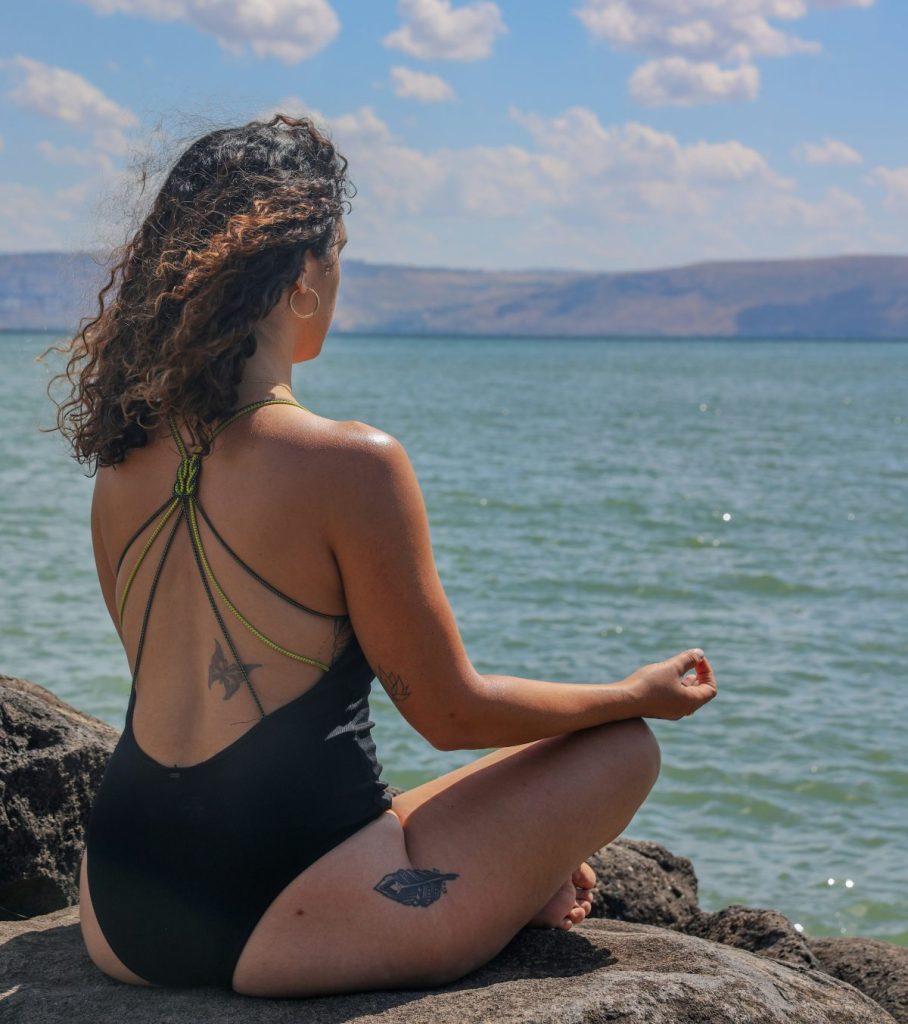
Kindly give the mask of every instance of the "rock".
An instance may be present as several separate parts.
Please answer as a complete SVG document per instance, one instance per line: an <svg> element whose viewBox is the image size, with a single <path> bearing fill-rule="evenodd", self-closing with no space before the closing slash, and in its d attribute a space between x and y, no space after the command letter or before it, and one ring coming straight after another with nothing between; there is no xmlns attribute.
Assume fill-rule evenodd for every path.
<svg viewBox="0 0 908 1024"><path fill-rule="evenodd" d="M13 952L35 943L55 963L55 948L66 952L67 945L44 948L50 937L43 934L54 924L70 934L78 915L78 868L91 801L120 733L109 725L70 706L37 684L0 675L0 850L0 921L46 915L29 922L18 922L19 931L10 933ZM620 837L589 858L598 875L592 915L609 920L586 923L567 936L584 933L587 944L578 951L613 941L632 958L640 941L647 957L653 940L646 926L659 926L663 944L674 941L666 933L685 933L696 943L719 943L730 948L821 977L826 971L888 1007L896 1019L907 1022L908 950L871 939L818 939L808 943L782 914L771 910L734 905L712 914L701 911L697 903L697 880L691 862L654 843ZM554 934L528 929L480 976L489 979L507 963L510 983L530 977L551 1009L538 1018L530 1015L532 1000L516 996L514 1020L556 1019L559 1002L579 1006L577 1020L636 1020L634 1015L597 1017L585 987L575 1002L570 991L548 991L546 974L520 974L527 949L551 964L556 980L571 973L564 964L558 968ZM132 998L133 990L106 979L88 960L79 935L77 946L90 977ZM700 944L693 973L698 979L690 993L705 991L708 960ZM7 965L0 963L0 1002L16 995L2 976ZM831 1015L789 1019L845 1021L862 1018ZM690 1017L698 1021L758 1019L715 1015ZM403 995L388 993L387 1006L398 1006ZM599 962L578 972L594 977ZM363 1005L356 1012L366 1020L373 1011ZM621 971L663 970L639 965ZM618 982L608 974L609 995ZM623 930L618 921L641 927ZM476 987L466 978L460 988ZM723 983L730 992L734 985L726 979ZM30 1020L38 1008L29 1006ZM392 796L402 791L389 786Z"/></svg>
<svg viewBox="0 0 908 1024"><path fill-rule="evenodd" d="M587 859L597 874L597 882L592 897L592 916L684 929L700 915L697 899L697 879L690 860L673 854L658 843L619 837Z"/></svg>
<svg viewBox="0 0 908 1024"><path fill-rule="evenodd" d="M45 913L78 902L78 867L84 841L84 831L94 794L119 734L117 730L100 720L79 711L36 683L0 675L0 850L0 920Z"/></svg>
<svg viewBox="0 0 908 1024"><path fill-rule="evenodd" d="M84 1019L96 1024L159 1022L177 1024L216 1024L242 1020L262 1024L481 1024L492 1021L514 1024L606 1024L892 1024L893 1017L848 983L803 966L789 967L742 950L655 926L610 920L589 920L569 931L524 928L494 960L456 983L434 989L369 992L300 1000L249 998L211 988L173 990L125 985L106 977L90 961L81 938L76 906L24 922L0 922L0 1019L31 1024L65 1024Z"/></svg>
<svg viewBox="0 0 908 1024"><path fill-rule="evenodd" d="M908 948L879 940L857 937L817 937L808 942L822 969L835 977L850 983L881 1005L901 1024L908 1024Z"/></svg>
<svg viewBox="0 0 908 1024"><path fill-rule="evenodd" d="M686 933L739 948L791 965L804 965L816 970L821 966L802 935L794 927L791 921L779 912L771 909L753 908L733 904L717 912L702 912L684 929Z"/></svg>

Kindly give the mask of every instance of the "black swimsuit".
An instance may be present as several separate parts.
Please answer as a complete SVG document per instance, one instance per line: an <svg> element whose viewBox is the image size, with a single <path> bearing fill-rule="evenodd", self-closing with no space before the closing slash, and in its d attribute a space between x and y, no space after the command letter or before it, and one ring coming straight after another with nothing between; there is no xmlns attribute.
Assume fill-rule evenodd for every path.
<svg viewBox="0 0 908 1024"><path fill-rule="evenodd" d="M153 523L158 520L129 576L118 608L121 621L126 598L140 564L170 519L174 518L151 584L140 634L125 725L94 798L86 834L89 890L99 925L112 950L129 969L153 984L172 986L215 985L231 989L235 966L254 927L279 893L308 866L391 807L371 735L369 692L374 675L351 628L347 644L327 664L280 646L251 624L224 593L208 562L198 525L197 512L229 555L263 586L299 609L333 619L347 619L314 611L284 595L245 564L216 531L196 496L202 454L190 454L171 422L181 459L173 495L135 532L126 549ZM148 755L136 742L132 727L138 673L152 601L179 522L188 526L197 565L217 626L227 648L218 677L236 687L247 686L261 719L235 741L201 763L180 767L165 766ZM273 651L326 670L310 689L266 715L237 652L225 619L224 609ZM242 415L267 404L296 404L281 400L267 400L243 407L220 425L215 435Z"/></svg>

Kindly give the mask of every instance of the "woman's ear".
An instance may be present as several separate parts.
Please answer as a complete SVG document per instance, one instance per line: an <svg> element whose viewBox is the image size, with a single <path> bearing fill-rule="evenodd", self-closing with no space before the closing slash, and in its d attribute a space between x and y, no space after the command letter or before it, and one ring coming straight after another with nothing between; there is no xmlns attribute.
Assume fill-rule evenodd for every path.
<svg viewBox="0 0 908 1024"><path fill-rule="evenodd" d="M307 250L304 257L304 261L303 270L301 275L303 287L308 287L319 279L323 274L321 263L311 250Z"/></svg>

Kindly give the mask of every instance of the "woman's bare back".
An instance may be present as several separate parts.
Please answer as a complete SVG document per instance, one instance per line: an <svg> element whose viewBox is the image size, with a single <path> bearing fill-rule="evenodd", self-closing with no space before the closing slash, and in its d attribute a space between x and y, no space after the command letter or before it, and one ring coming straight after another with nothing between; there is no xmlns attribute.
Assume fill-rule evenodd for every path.
<svg viewBox="0 0 908 1024"><path fill-rule="evenodd" d="M223 548L202 516L196 516L204 550L215 578L252 624L267 623L268 635L282 645L328 664L350 634L343 585L324 532L324 496L331 488L331 457L348 433L366 425L340 424L289 405L257 410L229 426L204 458L198 484L198 500L217 532L246 563L280 591L323 615L306 614L257 584ZM259 717L255 703L230 666L230 652L216 622L194 556L190 531L184 523L176 532L166 568L158 583L142 657L142 676L150 682L138 688L135 721L137 739L152 757L167 764L186 765L203 761L235 739ZM126 547L137 526L172 493L180 456L166 428L145 448L133 450L123 464L98 471L93 508L93 537L101 587L115 623L132 568L155 526L153 522ZM266 713L303 693L322 675L324 668L274 655L244 629L230 629L244 663L260 665L249 673ZM144 611L161 544L160 538L131 582L121 629L124 644L133 665Z"/></svg>

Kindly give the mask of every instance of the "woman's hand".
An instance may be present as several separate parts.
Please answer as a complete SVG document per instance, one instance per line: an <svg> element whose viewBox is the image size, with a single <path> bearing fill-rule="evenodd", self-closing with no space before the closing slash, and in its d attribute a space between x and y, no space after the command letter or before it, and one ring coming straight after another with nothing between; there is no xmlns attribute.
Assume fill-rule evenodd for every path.
<svg viewBox="0 0 908 1024"><path fill-rule="evenodd" d="M639 708L638 715L642 717L676 720L691 715L716 695L717 686L712 668L702 650L691 649L664 661L646 665L632 673L620 684L631 696Z"/></svg>

